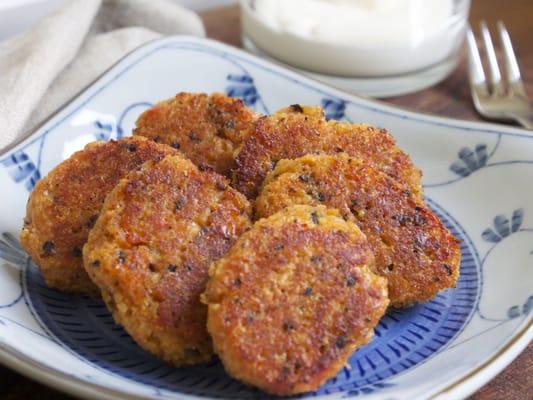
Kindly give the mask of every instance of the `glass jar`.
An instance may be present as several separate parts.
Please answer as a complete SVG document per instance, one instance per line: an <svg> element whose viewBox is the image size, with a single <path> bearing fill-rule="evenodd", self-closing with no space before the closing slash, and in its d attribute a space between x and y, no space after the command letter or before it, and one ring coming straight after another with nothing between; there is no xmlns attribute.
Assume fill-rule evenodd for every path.
<svg viewBox="0 0 533 400"><path fill-rule="evenodd" d="M243 43L249 49L300 69L318 79L329 81L336 86L348 85L373 86L375 90L390 94L411 91L434 84L448 75L457 63L460 48L465 36L470 0L254 0L241 0L241 7Z"/></svg>

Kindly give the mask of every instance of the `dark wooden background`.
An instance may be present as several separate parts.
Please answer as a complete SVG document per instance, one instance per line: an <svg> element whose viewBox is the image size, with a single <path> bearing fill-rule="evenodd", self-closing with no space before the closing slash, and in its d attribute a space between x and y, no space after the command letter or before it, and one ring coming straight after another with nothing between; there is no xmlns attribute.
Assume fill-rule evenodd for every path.
<svg viewBox="0 0 533 400"><path fill-rule="evenodd" d="M515 49L529 96L533 99L533 0L473 0L470 20L473 28L478 29L480 19L486 20L493 31L497 20L504 21L510 33ZM476 120L480 119L473 108L469 91L464 59L453 74L439 85L413 94L387 99L387 102L422 112L428 112L461 119ZM533 400L533 344L530 343L523 353L495 378L472 396L473 400ZM26 378L0 365L0 400L25 399L70 399L70 397ZM241 47L238 7L227 7L206 12L202 15L209 37Z"/></svg>

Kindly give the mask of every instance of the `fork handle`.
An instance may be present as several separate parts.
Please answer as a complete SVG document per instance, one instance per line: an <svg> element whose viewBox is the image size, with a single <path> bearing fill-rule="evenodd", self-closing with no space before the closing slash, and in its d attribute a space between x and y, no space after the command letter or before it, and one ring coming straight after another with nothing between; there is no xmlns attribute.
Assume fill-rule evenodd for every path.
<svg viewBox="0 0 533 400"><path fill-rule="evenodd" d="M526 129L533 130L533 114L529 113L527 114L512 114L512 118Z"/></svg>

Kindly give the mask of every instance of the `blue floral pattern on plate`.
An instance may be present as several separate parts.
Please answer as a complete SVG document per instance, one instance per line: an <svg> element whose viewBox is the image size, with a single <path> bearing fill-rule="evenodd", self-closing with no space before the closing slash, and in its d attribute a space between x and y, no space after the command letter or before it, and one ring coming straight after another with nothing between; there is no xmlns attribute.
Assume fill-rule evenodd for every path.
<svg viewBox="0 0 533 400"><path fill-rule="evenodd" d="M29 191L33 189L36 183L40 178L40 173L36 166L30 159L28 155L22 151L13 154L10 157L6 158L1 163L8 169L11 179L17 183L23 184L25 188Z"/></svg>

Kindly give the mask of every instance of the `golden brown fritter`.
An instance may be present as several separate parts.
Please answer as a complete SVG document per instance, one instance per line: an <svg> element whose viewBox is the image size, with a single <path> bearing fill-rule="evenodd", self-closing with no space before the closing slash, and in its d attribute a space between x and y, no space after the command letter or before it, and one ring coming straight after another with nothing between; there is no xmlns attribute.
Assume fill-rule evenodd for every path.
<svg viewBox="0 0 533 400"><path fill-rule="evenodd" d="M281 160L265 180L263 189L256 201L256 216L266 217L294 204L325 205L339 210L344 217L355 222L365 234L376 257L375 272L387 278L391 305L401 307L431 299L441 290L455 286L459 274L460 252L457 240L423 202L395 181L366 162L343 154L333 156L323 155L309 155L293 160Z"/></svg>
<svg viewBox="0 0 533 400"><path fill-rule="evenodd" d="M309 153L320 152L331 154L342 152L364 159L401 183L416 195L422 197L421 172L412 163L408 155L396 146L394 138L385 130L362 124L353 124L336 121L325 121L320 107L314 107L294 105L270 116L260 118L256 123L254 129L238 151L236 162L236 169L233 177L235 187L249 198L255 198L266 174L273 169L278 160L285 159L293 159Z"/></svg>
<svg viewBox="0 0 533 400"><path fill-rule="evenodd" d="M106 196L122 177L148 160L160 158L168 154L177 154L175 150L167 146L160 145L141 137L129 137L116 141L91 143L54 168L48 175L38 182L28 200L26 216L20 238L22 245L40 269L48 285L64 291L97 294L98 290L88 277L83 267L82 256L82 248L86 241L90 230L95 222Z"/></svg>
<svg viewBox="0 0 533 400"><path fill-rule="evenodd" d="M365 237L354 223L342 220L338 211L322 207L294 206L256 223L253 228L242 236L225 256L211 266L209 270L210 278L202 301L208 304L208 330L212 337L214 348L228 373L237 379L277 395L290 395L314 390L343 367L354 350L369 341L375 327L388 305L386 280L371 272L374 260Z"/></svg>
<svg viewBox="0 0 533 400"><path fill-rule="evenodd" d="M224 254L241 234L250 227L250 206L245 197L230 187L227 180L214 172L202 172L188 160L178 156L167 156L163 160L148 162L122 180L107 197L99 217L83 250L85 269L101 290L102 296L117 323L121 324L139 345L162 359L177 366L208 361L212 355L211 342L206 330L207 307L200 303L199 295L204 291L209 264Z"/></svg>
<svg viewBox="0 0 533 400"><path fill-rule="evenodd" d="M233 153L248 135L257 116L252 110L245 106L242 100L229 97L220 93L215 93L209 96L205 94L195 93L179 93L173 98L159 103L142 114L137 120L133 135L141 135L172 146L178 149L201 168L210 169L229 177L235 164Z"/></svg>

